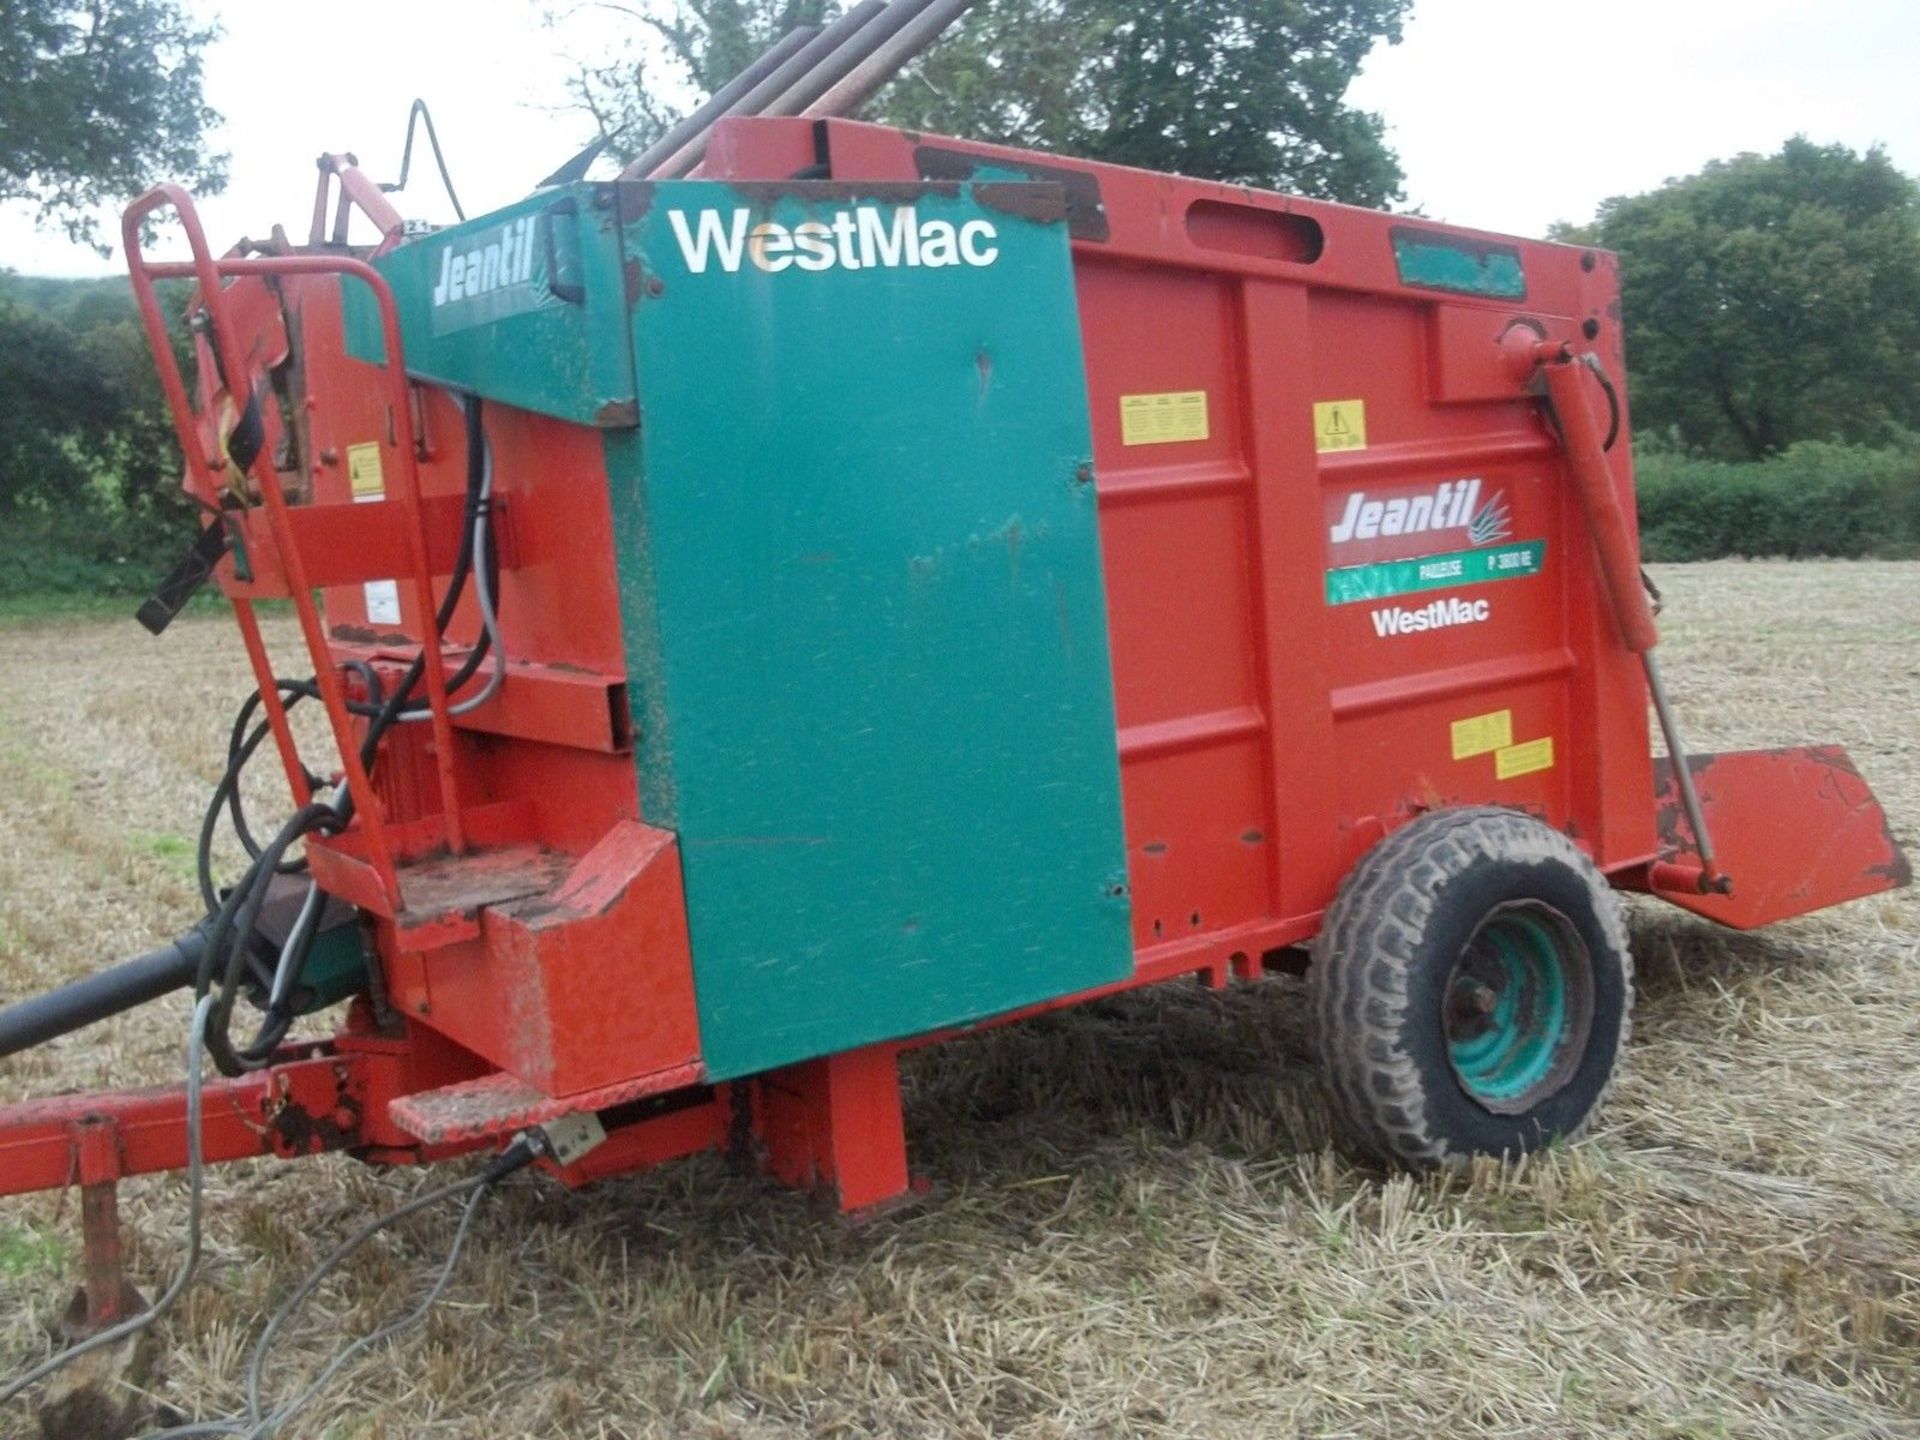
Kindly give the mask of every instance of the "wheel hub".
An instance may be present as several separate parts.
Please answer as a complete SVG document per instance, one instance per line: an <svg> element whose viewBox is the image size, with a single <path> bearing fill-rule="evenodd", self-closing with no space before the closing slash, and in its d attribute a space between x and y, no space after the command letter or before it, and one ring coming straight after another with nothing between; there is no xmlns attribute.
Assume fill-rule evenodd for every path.
<svg viewBox="0 0 1920 1440"><path fill-rule="evenodd" d="M1449 1062L1465 1092L1477 1103L1494 1113L1515 1114L1529 1110L1564 1086L1583 1058L1592 1012L1591 964L1584 941L1567 917L1545 902L1527 900L1499 906L1482 921L1456 961L1447 983L1444 1020Z"/></svg>

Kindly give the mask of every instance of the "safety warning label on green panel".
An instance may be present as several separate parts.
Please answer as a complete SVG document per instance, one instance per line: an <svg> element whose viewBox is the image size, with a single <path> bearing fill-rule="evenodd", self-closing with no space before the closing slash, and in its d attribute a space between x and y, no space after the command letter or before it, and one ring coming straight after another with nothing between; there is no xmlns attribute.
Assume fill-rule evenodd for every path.
<svg viewBox="0 0 1920 1440"><path fill-rule="evenodd" d="M1458 587L1537 575L1543 570L1545 542L1536 540L1463 551L1329 569L1326 576L1327 604L1334 605L1377 600L1408 593Z"/></svg>

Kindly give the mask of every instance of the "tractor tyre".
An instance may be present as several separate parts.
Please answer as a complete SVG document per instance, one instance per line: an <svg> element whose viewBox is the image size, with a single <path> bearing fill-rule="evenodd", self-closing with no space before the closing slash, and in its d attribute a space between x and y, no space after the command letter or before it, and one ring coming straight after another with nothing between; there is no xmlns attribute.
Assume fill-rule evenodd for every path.
<svg viewBox="0 0 1920 1440"><path fill-rule="evenodd" d="M1378 1158L1417 1168L1458 1167L1475 1155L1515 1156L1579 1135L1609 1090L1629 1028L1632 964L1619 900L1587 857L1563 833L1519 813L1494 808L1461 808L1427 814L1382 840L1346 876L1315 944L1308 976L1321 1062L1335 1109L1356 1141Z"/></svg>

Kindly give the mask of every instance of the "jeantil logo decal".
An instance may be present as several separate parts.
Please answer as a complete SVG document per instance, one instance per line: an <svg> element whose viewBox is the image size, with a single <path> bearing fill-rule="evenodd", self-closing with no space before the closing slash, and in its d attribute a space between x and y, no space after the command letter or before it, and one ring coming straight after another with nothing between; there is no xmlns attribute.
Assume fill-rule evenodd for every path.
<svg viewBox="0 0 1920 1440"><path fill-rule="evenodd" d="M1465 530L1468 543L1485 546L1506 538L1511 532L1511 516L1505 492L1497 492L1482 505L1478 504L1483 482L1477 478L1442 483L1433 491L1376 499L1363 490L1351 492L1339 519L1329 526L1329 539L1333 545L1399 536L1440 535L1453 530Z"/></svg>

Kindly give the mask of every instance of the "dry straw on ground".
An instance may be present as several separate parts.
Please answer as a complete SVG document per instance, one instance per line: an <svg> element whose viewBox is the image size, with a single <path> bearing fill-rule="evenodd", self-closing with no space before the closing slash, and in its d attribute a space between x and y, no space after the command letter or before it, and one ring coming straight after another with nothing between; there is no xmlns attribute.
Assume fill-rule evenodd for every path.
<svg viewBox="0 0 1920 1440"><path fill-rule="evenodd" d="M1908 893L1742 938L1652 907L1637 910L1633 933L1644 982L1628 1077L1590 1143L1525 1167L1448 1180L1392 1178L1336 1157L1314 1086L1294 981L1214 996L1181 986L1023 1025L915 1058L907 1075L913 1157L937 1188L918 1208L853 1230L790 1194L702 1159L574 1195L524 1175L484 1211L456 1285L429 1327L351 1368L294 1431L309 1436L1688 1436L1920 1436L1920 904ZM189 841L244 672L234 635L209 618L152 643L124 622L0 630L0 994L12 997L145 947L192 919ZM1834 739L1849 745L1911 848L1920 818L1920 566L1721 564L1668 569L1667 669L1697 744L1726 747ZM226 1167L212 1178L209 1264L189 1306L165 1324L161 1400L193 1415L232 1413L251 1329L335 1237L434 1179L328 1160ZM335 1344L399 1311L426 1283L454 1224L451 1211L421 1217L350 1264L291 1337L269 1382L290 1391ZM0 1065L0 1098L168 1079L177 1072L185 1009L173 1002ZM45 1197L0 1205L0 1370L31 1360L73 1268L74 1201ZM174 1265L183 1212L182 1182L160 1177L124 1187L137 1275L151 1292ZM0 1436L30 1432L20 1409L0 1417Z"/></svg>

